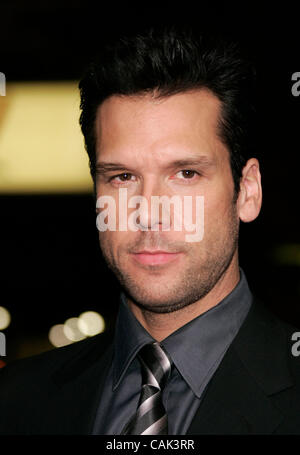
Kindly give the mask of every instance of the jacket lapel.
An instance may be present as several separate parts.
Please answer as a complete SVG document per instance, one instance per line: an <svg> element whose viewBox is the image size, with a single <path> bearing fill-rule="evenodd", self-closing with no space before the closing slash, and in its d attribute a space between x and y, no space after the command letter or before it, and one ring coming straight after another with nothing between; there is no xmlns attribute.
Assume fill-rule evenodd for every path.
<svg viewBox="0 0 300 455"><path fill-rule="evenodd" d="M186 434L269 434L273 433L284 417L280 410L275 405L271 396L293 385L286 361L287 348L285 335L277 319L260 303L254 301L240 330L227 351L220 365L206 389L199 407Z"/></svg>

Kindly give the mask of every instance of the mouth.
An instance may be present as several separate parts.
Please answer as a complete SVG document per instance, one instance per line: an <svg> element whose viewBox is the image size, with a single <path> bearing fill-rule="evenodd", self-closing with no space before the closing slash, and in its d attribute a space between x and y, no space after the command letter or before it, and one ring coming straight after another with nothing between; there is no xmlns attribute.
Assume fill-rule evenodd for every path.
<svg viewBox="0 0 300 455"><path fill-rule="evenodd" d="M175 253L170 253L166 251L158 250L145 250L135 253L131 254L134 260L138 262L139 264L156 266L154 265L161 265L169 263L174 261L179 258L179 257L182 253L179 252Z"/></svg>

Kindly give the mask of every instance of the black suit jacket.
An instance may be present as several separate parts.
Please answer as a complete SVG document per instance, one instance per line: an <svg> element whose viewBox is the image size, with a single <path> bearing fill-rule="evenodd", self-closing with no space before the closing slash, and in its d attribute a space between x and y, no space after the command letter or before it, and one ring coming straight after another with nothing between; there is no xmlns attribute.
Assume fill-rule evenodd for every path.
<svg viewBox="0 0 300 455"><path fill-rule="evenodd" d="M243 324L206 389L205 394L186 434L300 434L300 357L294 357L291 352L291 336L297 329L280 320L259 302L255 300ZM104 382L113 358L112 333L108 332L74 344L12 363L0 370L0 434L91 434Z"/></svg>

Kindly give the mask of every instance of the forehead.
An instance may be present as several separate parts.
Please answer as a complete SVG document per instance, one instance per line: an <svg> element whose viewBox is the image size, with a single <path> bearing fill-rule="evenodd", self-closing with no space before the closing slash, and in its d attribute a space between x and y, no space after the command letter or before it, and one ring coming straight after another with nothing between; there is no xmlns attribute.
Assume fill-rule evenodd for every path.
<svg viewBox="0 0 300 455"><path fill-rule="evenodd" d="M166 157L170 157L179 150L205 153L219 159L228 152L217 134L221 108L221 102L216 96L206 89L202 89L177 94L158 99L151 94L136 96L113 96L104 101L98 109L96 119L96 146L97 158L110 159L121 154L124 159L131 156L138 160L145 153L155 159Z"/></svg>

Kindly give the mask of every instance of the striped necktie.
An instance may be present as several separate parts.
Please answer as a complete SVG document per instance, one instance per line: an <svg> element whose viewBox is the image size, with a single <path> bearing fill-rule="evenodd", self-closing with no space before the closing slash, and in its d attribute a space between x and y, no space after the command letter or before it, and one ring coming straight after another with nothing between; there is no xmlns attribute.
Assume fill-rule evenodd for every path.
<svg viewBox="0 0 300 455"><path fill-rule="evenodd" d="M172 363L168 356L158 342L145 345L140 351L138 357L141 364L142 374L142 389L136 413L125 426L121 433L123 435L159 435L168 434L168 425L166 412L162 402L162 391L167 381L170 376Z"/></svg>

